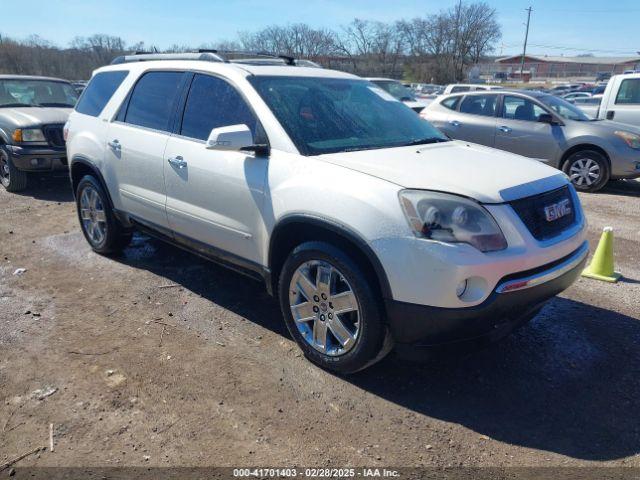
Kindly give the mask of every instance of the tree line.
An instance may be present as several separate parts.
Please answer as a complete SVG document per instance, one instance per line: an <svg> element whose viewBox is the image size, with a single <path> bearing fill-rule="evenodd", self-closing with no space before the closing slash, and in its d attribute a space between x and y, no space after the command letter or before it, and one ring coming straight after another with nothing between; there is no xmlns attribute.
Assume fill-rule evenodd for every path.
<svg viewBox="0 0 640 480"><path fill-rule="evenodd" d="M21 40L0 36L0 73L43 75L72 79L88 79L94 69L109 63L116 56L140 51L175 52L195 51L199 48L272 52L313 60L328 68L334 68L366 76L384 76L409 79L415 81L445 83L464 79L467 69L492 53L501 37L501 30L495 9L483 2L469 3L460 2L454 7L428 16L390 22L371 21L357 18L335 30L326 28L315 28L303 23L269 26L257 31L239 33L236 39L197 46L175 45L162 49L143 43L128 44L120 37L102 34L74 38L67 47L60 47L36 35Z"/></svg>

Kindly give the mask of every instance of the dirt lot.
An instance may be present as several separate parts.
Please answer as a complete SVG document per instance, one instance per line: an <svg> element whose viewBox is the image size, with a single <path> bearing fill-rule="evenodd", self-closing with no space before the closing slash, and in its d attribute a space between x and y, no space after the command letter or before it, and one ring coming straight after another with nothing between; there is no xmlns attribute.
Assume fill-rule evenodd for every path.
<svg viewBox="0 0 640 480"><path fill-rule="evenodd" d="M615 227L617 264L626 279L616 285L582 279L548 306L527 326L491 349L436 359L424 365L412 365L393 356L364 372L343 380L307 363L287 334L276 304L258 283L146 237L138 236L122 258L110 259L91 253L80 232L66 179L42 180L24 195L0 194L0 464L49 441L49 423L54 425L55 451L26 457L19 466L211 465L330 466L441 466L640 465L640 182L619 182L597 195L583 195L593 249L603 226ZM27 268L23 275L13 275L17 268Z"/></svg>

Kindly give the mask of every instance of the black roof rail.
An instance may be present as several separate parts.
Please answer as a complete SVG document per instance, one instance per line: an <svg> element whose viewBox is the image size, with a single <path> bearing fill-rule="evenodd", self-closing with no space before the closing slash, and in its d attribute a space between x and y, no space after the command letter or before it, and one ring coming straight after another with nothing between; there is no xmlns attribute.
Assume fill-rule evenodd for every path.
<svg viewBox="0 0 640 480"><path fill-rule="evenodd" d="M297 59L288 55L275 54L263 51L224 50L212 49L198 49L198 52L170 53L161 53L138 51L130 55L123 55L115 58L111 63L112 65L119 64L145 61L162 60L192 60L233 63L262 64L267 65L277 63L292 66L307 66L311 67L322 68L321 66L309 60L301 59Z"/></svg>
<svg viewBox="0 0 640 480"><path fill-rule="evenodd" d="M160 60L194 60L216 62L225 62L225 60L220 56L212 52L182 53L159 53L137 52L132 55L125 55L117 57L111 62L112 65L119 64L136 62Z"/></svg>

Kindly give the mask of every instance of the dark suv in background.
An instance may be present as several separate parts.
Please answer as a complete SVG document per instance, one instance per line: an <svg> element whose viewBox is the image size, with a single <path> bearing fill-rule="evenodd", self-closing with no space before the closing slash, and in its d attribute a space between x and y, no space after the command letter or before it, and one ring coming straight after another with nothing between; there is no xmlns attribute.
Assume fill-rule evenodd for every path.
<svg viewBox="0 0 640 480"><path fill-rule="evenodd" d="M69 82L54 78L27 76L0 75L0 182L8 192L16 192L26 189L28 172L43 172L67 169L67 165L63 127L78 98L76 90Z"/></svg>

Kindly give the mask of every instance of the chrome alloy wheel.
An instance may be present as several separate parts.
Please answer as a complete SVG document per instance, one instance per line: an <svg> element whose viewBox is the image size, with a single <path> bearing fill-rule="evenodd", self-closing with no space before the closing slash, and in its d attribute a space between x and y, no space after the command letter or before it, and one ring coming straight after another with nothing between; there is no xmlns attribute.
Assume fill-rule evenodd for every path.
<svg viewBox="0 0 640 480"><path fill-rule="evenodd" d="M82 190L80 201L80 214L85 231L95 246L99 246L106 238L107 226L106 216L103 203L97 191L92 186L88 186Z"/></svg>
<svg viewBox="0 0 640 480"><path fill-rule="evenodd" d="M8 154L2 150L0 150L0 182L5 186L10 185L10 171L8 161Z"/></svg>
<svg viewBox="0 0 640 480"><path fill-rule="evenodd" d="M582 158L574 161L571 165L569 172L570 180L575 184L579 186L591 186L599 180L601 173L601 167L595 160L588 158Z"/></svg>
<svg viewBox="0 0 640 480"><path fill-rule="evenodd" d="M289 303L292 315L298 330L308 344L323 354L330 356L339 356L345 354L355 346L360 330L360 315L357 298L347 280L336 268L327 262L314 260L306 262L299 266L292 277L289 294Z"/></svg>

